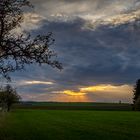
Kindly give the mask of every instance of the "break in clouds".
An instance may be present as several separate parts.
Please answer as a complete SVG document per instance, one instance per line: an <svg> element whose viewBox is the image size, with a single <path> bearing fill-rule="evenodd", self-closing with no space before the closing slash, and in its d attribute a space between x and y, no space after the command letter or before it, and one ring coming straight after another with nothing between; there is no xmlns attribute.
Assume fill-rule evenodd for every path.
<svg viewBox="0 0 140 140"><path fill-rule="evenodd" d="M45 34L51 31L56 41L52 47L58 54L58 58L63 64L64 69L60 71L53 69L48 66L44 66L40 67L36 66L28 66L26 71L18 72L14 73L12 77L16 83L18 91L22 96L24 100L34 100L57 101L93 101L108 102L113 101L117 102L121 100L125 102L131 102L132 94L132 87L135 82L140 76L140 65L139 61L140 55L140 0L85 0L47 0L49 1L41 0L32 0L31 2L35 5L35 9L25 12L25 20L22 26L23 30L30 31L32 35Z"/></svg>

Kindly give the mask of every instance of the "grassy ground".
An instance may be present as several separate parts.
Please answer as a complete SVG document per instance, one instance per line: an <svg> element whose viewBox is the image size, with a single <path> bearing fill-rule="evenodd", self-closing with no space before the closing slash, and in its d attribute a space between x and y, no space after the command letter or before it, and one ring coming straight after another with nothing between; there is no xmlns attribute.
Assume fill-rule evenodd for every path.
<svg viewBox="0 0 140 140"><path fill-rule="evenodd" d="M19 110L15 110L9 113L0 115L0 140L104 140L140 140L140 112L124 111L77 111L55 110L32 110L28 109L28 110L21 109Z"/></svg>

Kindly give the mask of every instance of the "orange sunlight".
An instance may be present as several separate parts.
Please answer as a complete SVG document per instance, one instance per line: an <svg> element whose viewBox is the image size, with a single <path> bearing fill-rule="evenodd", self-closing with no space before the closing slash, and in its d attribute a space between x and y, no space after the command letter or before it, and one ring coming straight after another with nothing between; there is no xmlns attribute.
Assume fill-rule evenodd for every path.
<svg viewBox="0 0 140 140"><path fill-rule="evenodd" d="M118 93L116 94L129 93L131 90L132 92L132 86L128 85L120 85L116 86L108 84L100 84L102 85L90 86L86 87L78 88L78 91L68 90L61 91L58 93L63 93L68 95L75 96L85 95L89 93L101 92L104 93L102 92L111 93Z"/></svg>
<svg viewBox="0 0 140 140"><path fill-rule="evenodd" d="M73 96L78 96L85 95L87 93L81 92L77 92L69 90L66 90L62 92L62 93Z"/></svg>

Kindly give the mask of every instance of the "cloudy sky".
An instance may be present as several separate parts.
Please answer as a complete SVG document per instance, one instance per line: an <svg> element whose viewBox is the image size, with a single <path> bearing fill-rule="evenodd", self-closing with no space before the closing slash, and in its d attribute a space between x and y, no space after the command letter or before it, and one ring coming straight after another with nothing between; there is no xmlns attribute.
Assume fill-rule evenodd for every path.
<svg viewBox="0 0 140 140"><path fill-rule="evenodd" d="M67 0L30 0L35 7L33 10L24 12L25 19L22 28L27 31L30 31L33 35L42 34L46 34L51 31L56 41L52 48L54 50L58 53L58 60L63 63L64 70L60 71L45 65L41 67L33 65L31 66L27 66L26 71L18 72L14 73L12 77L15 85L24 100L51 101L78 101L115 102L123 101L124 102L132 102L132 89L135 82L140 76L140 0Z"/></svg>

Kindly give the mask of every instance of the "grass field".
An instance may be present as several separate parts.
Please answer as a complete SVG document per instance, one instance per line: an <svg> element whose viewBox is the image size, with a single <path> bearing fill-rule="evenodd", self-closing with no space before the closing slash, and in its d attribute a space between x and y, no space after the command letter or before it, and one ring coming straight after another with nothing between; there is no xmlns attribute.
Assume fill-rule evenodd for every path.
<svg viewBox="0 0 140 140"><path fill-rule="evenodd" d="M140 112L126 111L98 111L68 110L70 111L62 110L44 110L22 109L18 109L12 111L12 112L0 115L0 140L140 140Z"/></svg>

